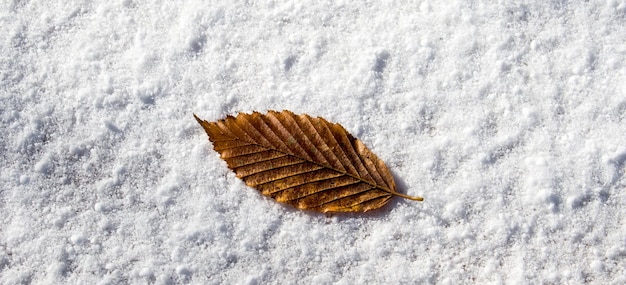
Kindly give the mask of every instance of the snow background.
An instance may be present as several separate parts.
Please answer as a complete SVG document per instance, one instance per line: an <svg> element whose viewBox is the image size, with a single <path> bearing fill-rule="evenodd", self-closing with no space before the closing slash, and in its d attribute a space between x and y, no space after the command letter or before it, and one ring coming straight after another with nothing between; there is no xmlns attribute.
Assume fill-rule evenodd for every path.
<svg viewBox="0 0 626 285"><path fill-rule="evenodd" d="M569 283L626 284L626 140L626 0L593 1L357 1L187 1L184 5L170 1L30 1L0 0L0 224L0 284L246 284L269 283L301 284L486 283ZM395 198L384 211L362 215L324 215L292 210L260 195L236 178L214 151L192 113L211 121L239 111L288 109L338 122L384 160L396 176L401 192L426 198L422 203Z"/></svg>

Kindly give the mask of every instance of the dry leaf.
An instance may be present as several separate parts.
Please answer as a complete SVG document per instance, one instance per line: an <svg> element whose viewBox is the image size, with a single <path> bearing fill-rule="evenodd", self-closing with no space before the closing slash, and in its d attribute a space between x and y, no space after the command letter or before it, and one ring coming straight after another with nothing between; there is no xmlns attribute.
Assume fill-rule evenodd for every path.
<svg viewBox="0 0 626 285"><path fill-rule="evenodd" d="M359 140L350 135L341 125L329 122L322 118L313 118L306 114L298 115L286 110L281 112L271 111L264 115L257 112L250 114L241 113L234 117L230 116L216 122L207 122L193 115L206 131L215 149L227 163L228 167L249 186L257 189L264 195L298 208L324 212L363 212L381 207L387 203L393 195L422 202L422 197L412 197L397 192L393 177L384 163Z"/></svg>

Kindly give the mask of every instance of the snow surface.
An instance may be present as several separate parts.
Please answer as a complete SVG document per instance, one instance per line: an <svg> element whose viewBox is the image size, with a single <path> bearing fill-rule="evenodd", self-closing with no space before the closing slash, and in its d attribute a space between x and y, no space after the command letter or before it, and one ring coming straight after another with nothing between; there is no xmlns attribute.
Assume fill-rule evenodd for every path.
<svg viewBox="0 0 626 285"><path fill-rule="evenodd" d="M566 283L625 284L626 272L626 1L344 1L184 1L47 1L0 0L0 182L0 284L278 284L505 283L509 284ZM210 121L240 112L290 109L340 123L389 165L403 193L425 197L422 203L395 198L384 211L361 215L324 215L293 210L264 197L238 180L216 153L192 113Z"/></svg>

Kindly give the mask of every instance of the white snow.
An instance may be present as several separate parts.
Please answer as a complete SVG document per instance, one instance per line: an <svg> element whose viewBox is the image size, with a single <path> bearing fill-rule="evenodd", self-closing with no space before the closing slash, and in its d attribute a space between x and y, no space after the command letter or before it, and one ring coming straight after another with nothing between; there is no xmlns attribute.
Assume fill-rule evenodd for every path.
<svg viewBox="0 0 626 285"><path fill-rule="evenodd" d="M0 284L20 284L455 284L626 283L626 0L595 1L187 1L6 1L0 1ZM212 121L239 112L289 109L341 123L389 165L403 193L425 197L422 203L395 198L384 211L359 215L325 215L293 210L264 197L237 179L215 152L191 113Z"/></svg>

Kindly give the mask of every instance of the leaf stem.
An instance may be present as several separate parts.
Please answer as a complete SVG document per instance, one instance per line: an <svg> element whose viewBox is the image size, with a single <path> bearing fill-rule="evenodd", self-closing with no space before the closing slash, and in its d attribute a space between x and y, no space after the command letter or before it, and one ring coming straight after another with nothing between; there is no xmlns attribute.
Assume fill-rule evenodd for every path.
<svg viewBox="0 0 626 285"><path fill-rule="evenodd" d="M423 197L415 196L410 196L396 192L389 192L390 194L407 199L415 201L423 201Z"/></svg>

